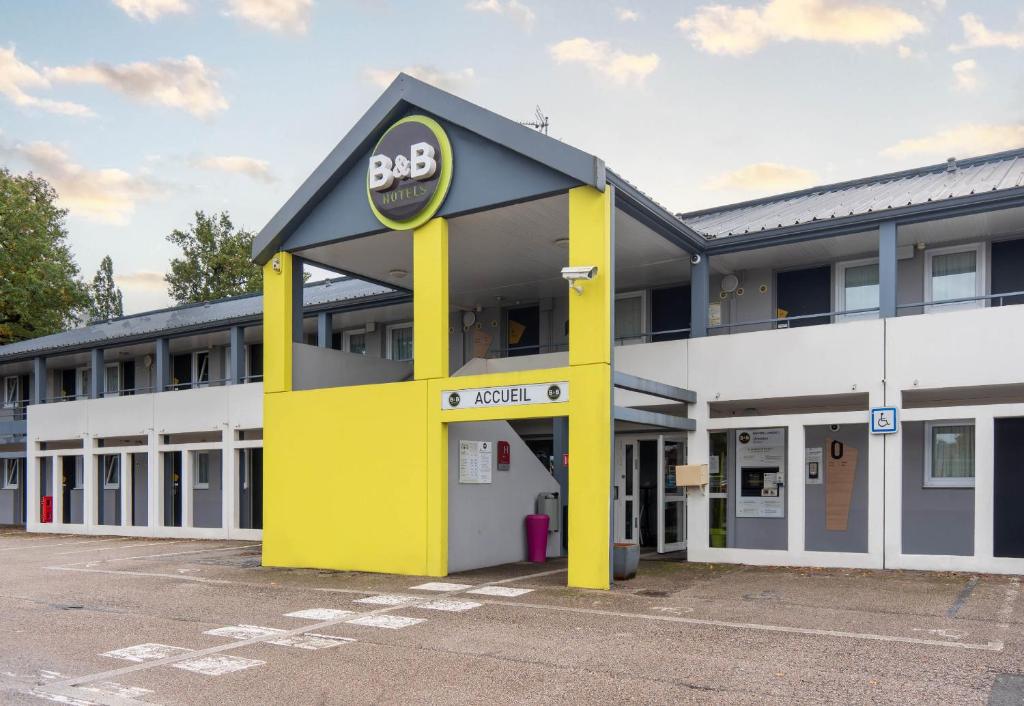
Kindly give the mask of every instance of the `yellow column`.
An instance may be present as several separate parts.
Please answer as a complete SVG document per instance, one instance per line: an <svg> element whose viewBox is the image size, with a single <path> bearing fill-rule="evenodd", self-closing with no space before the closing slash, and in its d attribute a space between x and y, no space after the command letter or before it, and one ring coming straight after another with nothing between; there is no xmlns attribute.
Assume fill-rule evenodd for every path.
<svg viewBox="0 0 1024 706"><path fill-rule="evenodd" d="M584 186L569 190L569 266L598 266L598 271L594 280L582 282L584 294L569 293L569 360L571 366L593 363L611 364L611 338L612 334L611 307L612 258L611 254L611 216L612 190L610 186L601 192L592 187Z"/></svg>
<svg viewBox="0 0 1024 706"><path fill-rule="evenodd" d="M447 378L449 374L449 276L448 229L447 220L435 218L413 232L414 264L414 328L414 376L416 380ZM448 522L448 479L447 426L440 421L440 400L429 395L426 400L427 438L426 478L427 502L427 521L426 562L428 576L447 576Z"/></svg>
<svg viewBox="0 0 1024 706"><path fill-rule="evenodd" d="M598 266L594 280L582 282L583 294L570 293L570 366L579 372L572 379L577 382L570 390L571 409L569 423L569 471L570 483L568 557L568 584L573 587L607 589L610 584L610 495L612 459L612 382L611 355L613 282L612 261L612 217L613 191L609 185L603 193L588 186L569 190L569 264L573 266Z"/></svg>
<svg viewBox="0 0 1024 706"><path fill-rule="evenodd" d="M265 393L292 391L292 371L293 261L292 254L285 252L278 252L264 267L264 292L263 335L264 374L263 379Z"/></svg>
<svg viewBox="0 0 1024 706"><path fill-rule="evenodd" d="M414 379L423 379L447 377L449 373L448 225L444 218L435 218L413 232L414 262Z"/></svg>

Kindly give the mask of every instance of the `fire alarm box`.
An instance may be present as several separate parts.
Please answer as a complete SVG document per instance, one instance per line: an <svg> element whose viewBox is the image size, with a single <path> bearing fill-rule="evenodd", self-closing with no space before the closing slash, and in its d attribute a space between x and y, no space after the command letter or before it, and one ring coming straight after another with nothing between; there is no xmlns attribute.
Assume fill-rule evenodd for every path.
<svg viewBox="0 0 1024 706"><path fill-rule="evenodd" d="M508 471L510 468L510 443L507 441L497 441L497 470L502 471Z"/></svg>

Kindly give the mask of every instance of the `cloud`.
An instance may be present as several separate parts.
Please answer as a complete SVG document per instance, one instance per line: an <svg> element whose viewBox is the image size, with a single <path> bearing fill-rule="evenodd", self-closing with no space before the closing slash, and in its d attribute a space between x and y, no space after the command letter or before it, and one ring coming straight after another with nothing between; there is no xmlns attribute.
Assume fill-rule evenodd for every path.
<svg viewBox="0 0 1024 706"><path fill-rule="evenodd" d="M138 201L152 199L162 195L166 189L146 177L131 174L120 169L112 168L90 170L72 161L68 154L53 144L43 141L24 144L17 144L12 147L0 147L0 155L5 153L19 158L28 164L32 171L47 179L59 194L58 202L73 215L100 222L115 224L124 224L128 222Z"/></svg>
<svg viewBox="0 0 1024 706"><path fill-rule="evenodd" d="M51 85L49 80L37 70L19 60L16 55L15 48L0 48L0 93L18 107L39 109L48 112L65 115L84 117L93 116L93 111L86 106L70 102L45 99L26 93L25 89L48 89Z"/></svg>
<svg viewBox="0 0 1024 706"><path fill-rule="evenodd" d="M536 18L534 11L529 7L515 0L507 0L503 2L499 0L473 0L465 5L467 9L477 12L490 12L495 14L507 16L528 30L532 28Z"/></svg>
<svg viewBox="0 0 1024 706"><path fill-rule="evenodd" d="M965 43L951 45L950 49L955 52L967 49L999 47L1013 49L1024 49L1024 31L1012 32L1005 32L988 29L979 17L971 12L960 16L960 21L964 31Z"/></svg>
<svg viewBox="0 0 1024 706"><path fill-rule="evenodd" d="M164 59L154 63L139 62L117 65L101 63L46 69L45 76L55 82L102 85L141 102L161 105L183 110L199 118L205 118L228 107L228 103L212 73L198 57L190 55L181 60Z"/></svg>
<svg viewBox="0 0 1024 706"><path fill-rule="evenodd" d="M146 270L140 270L135 272L124 274L114 274L114 280L117 286L125 290L133 291L154 292L166 292L167 288L167 284L165 280L165 273Z"/></svg>
<svg viewBox="0 0 1024 706"><path fill-rule="evenodd" d="M975 60L971 59L966 59L952 64L952 71L954 79L954 88L959 91L967 92L971 92L977 89L979 84L979 78L977 74L977 64Z"/></svg>
<svg viewBox="0 0 1024 706"><path fill-rule="evenodd" d="M708 190L736 190L752 192L768 192L772 193L798 190L821 182L816 172L798 167L770 162L761 162L747 165L736 170L717 175L706 180L701 188Z"/></svg>
<svg viewBox="0 0 1024 706"><path fill-rule="evenodd" d="M194 163L203 169L242 174L254 179L268 183L275 181L275 177L270 172L268 162L250 157L232 155L214 156L201 159Z"/></svg>
<svg viewBox="0 0 1024 706"><path fill-rule="evenodd" d="M617 49L613 50L607 41L596 41L581 37L561 41L549 48L550 54L557 63L576 63L581 64L621 85L629 83L640 83L658 67L660 60L657 54L651 53L640 55L627 53Z"/></svg>
<svg viewBox="0 0 1024 706"><path fill-rule="evenodd" d="M469 68L446 72L431 66L409 66L398 70L388 69L368 68L363 71L367 80L376 85L383 88L387 87L401 72L425 82L448 91L455 91L463 87L475 77L475 69Z"/></svg>
<svg viewBox="0 0 1024 706"><path fill-rule="evenodd" d="M939 131L929 136L903 140L882 150L881 155L898 158L924 156L942 158L951 156L964 157L996 152L1017 148L1024 146L1024 124L965 124Z"/></svg>
<svg viewBox="0 0 1024 706"><path fill-rule="evenodd" d="M160 16L167 14L181 14L188 13L191 9L188 3L184 0L113 0L114 4L135 20L144 19L154 23Z"/></svg>
<svg viewBox="0 0 1024 706"><path fill-rule="evenodd" d="M640 16L636 11L625 8L616 8L615 13L619 22L633 22L638 20Z"/></svg>
<svg viewBox="0 0 1024 706"><path fill-rule="evenodd" d="M720 5L706 5L699 8L693 16L680 19L677 25L699 49L712 54L741 56L754 53L769 43L797 40L835 43L851 45L873 44L882 45L894 43L909 35L925 31L923 24L917 17L900 9L879 3L854 0L770 0L764 4L740 7Z"/></svg>
<svg viewBox="0 0 1024 706"><path fill-rule="evenodd" d="M312 0L228 0L228 15L237 17L257 26L273 31L300 35L307 33Z"/></svg>

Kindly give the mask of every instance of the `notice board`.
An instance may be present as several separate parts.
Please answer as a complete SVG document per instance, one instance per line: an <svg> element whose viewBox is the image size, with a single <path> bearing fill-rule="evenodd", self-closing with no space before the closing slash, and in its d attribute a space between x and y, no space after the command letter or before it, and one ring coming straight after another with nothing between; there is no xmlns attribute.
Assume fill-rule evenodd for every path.
<svg viewBox="0 0 1024 706"><path fill-rule="evenodd" d="M854 447L832 439L826 439L825 451L826 461L825 488L826 510L826 530L835 531L847 531L849 516L855 482L858 450Z"/></svg>
<svg viewBox="0 0 1024 706"><path fill-rule="evenodd" d="M736 432L738 492L736 500L735 517L764 518L785 518L785 492L786 430L781 428L765 429L741 429Z"/></svg>
<svg viewBox="0 0 1024 706"><path fill-rule="evenodd" d="M459 483L468 484L488 484L492 482L493 443L489 441L475 441L459 440Z"/></svg>

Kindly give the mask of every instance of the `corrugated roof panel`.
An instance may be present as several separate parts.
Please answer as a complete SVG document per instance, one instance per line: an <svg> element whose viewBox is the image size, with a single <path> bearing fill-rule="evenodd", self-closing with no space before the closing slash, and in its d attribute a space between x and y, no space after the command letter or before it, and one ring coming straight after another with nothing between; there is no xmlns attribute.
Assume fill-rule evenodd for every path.
<svg viewBox="0 0 1024 706"><path fill-rule="evenodd" d="M262 295L251 295L127 316L121 319L89 325L54 334L0 346L0 360L22 357L28 354L41 353L102 343L184 329L189 329L261 315L262 309ZM355 279L336 279L322 283L305 286L303 300L305 306L314 306L331 303L336 303L386 294L396 290Z"/></svg>
<svg viewBox="0 0 1024 706"><path fill-rule="evenodd" d="M721 238L736 234L762 232L810 222L831 220L1003 190L1024 187L1024 148L960 161L951 172L946 163L880 176L812 188L801 191L718 208L678 215L682 221L708 238Z"/></svg>

